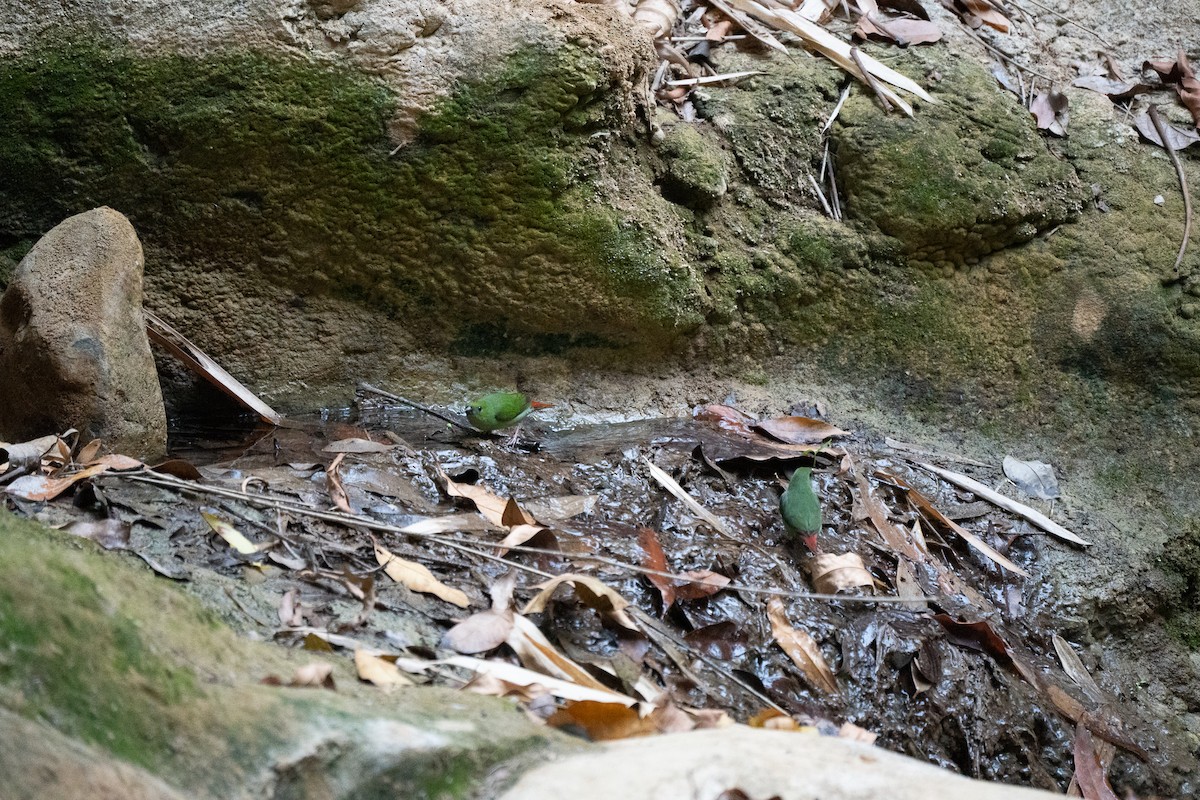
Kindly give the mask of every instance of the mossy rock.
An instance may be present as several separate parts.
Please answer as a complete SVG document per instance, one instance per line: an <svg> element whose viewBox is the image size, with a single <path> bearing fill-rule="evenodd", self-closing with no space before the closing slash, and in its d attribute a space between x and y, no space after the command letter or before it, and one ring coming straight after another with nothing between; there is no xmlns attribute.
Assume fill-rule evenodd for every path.
<svg viewBox="0 0 1200 800"><path fill-rule="evenodd" d="M835 126L837 173L850 217L900 241L905 254L914 262L949 270L976 262L985 255L1032 239L1039 233L1077 217L1086 192L1069 164L1054 157L1040 137L1030 114L979 65L941 51L925 50L895 59L897 68L908 74L941 76L930 88L938 104L921 103L913 118L883 113L868 93L852 93Z"/></svg>
<svg viewBox="0 0 1200 800"><path fill-rule="evenodd" d="M15 56L6 56L0 74L0 108L8 122L0 136L0 248L14 253L66 216L105 203L128 215L147 247L147 289L177 305L213 307L213 298L196 298L193 274L221 270L307 298L327 296L352 300L390 317L411 320L431 344L471 341L484 328L490 339L626 345L659 350L698 323L697 284L687 268L637 225L597 202L586 173L590 133L614 121L608 67L592 50L570 44L532 43L519 47L490 74L459 86L421 119L414 139L397 147L387 129L401 99L383 82L345 66L219 46L205 56L135 53L122 44L47 39Z"/></svg>
<svg viewBox="0 0 1200 800"><path fill-rule="evenodd" d="M5 514L0 515L0 709L46 724L89 749L148 772L189 796L203 798L281 797L437 798L464 797L491 768L528 750L546 749L554 740L504 701L418 686L389 694L357 683L347 659L334 661L337 690L273 688L259 683L266 675L290 676L299 664L321 659L239 639L191 599L128 556L98 553L94 546Z"/></svg>

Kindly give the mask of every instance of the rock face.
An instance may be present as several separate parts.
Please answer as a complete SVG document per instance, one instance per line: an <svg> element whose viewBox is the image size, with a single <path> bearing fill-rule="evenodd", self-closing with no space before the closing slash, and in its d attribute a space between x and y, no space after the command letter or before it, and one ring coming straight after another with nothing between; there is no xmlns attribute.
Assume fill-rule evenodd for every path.
<svg viewBox="0 0 1200 800"><path fill-rule="evenodd" d="M0 303L0 433L13 442L77 427L85 439L99 438L116 451L142 456L160 456L166 447L166 423L162 397L142 315L143 252L135 231L124 216L106 206L69 218L45 235L21 262Z"/></svg>

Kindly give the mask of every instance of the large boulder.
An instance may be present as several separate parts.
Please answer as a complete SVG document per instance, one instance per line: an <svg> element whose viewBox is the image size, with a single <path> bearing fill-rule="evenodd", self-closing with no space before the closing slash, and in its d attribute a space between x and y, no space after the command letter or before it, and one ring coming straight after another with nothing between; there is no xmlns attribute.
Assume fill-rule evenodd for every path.
<svg viewBox="0 0 1200 800"><path fill-rule="evenodd" d="M141 456L160 456L166 448L166 417L154 362L148 343L142 309L143 252L135 231L125 217L107 206L71 217L46 234L21 262L0 302L0 434L14 442L76 427L87 438L99 438L115 450Z"/></svg>

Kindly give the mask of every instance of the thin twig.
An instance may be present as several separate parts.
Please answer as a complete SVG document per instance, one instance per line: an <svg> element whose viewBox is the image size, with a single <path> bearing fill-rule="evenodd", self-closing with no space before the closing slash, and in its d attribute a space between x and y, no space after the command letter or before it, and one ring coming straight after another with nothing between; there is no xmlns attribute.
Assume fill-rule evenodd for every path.
<svg viewBox="0 0 1200 800"><path fill-rule="evenodd" d="M1154 104L1149 105L1149 116L1160 138L1162 145L1175 169L1184 201L1185 219L1183 238L1175 261L1174 272L1178 275L1189 242L1192 223L1192 208L1189 188L1182 164L1168 135L1167 129L1160 117Z"/></svg>
<svg viewBox="0 0 1200 800"><path fill-rule="evenodd" d="M1046 75L1016 62L1011 55L1007 54L995 47L989 44L967 26L960 22L961 30L987 50L998 56L1002 60L1019 70L1036 76L1052 84L1054 83L1053 79Z"/></svg>
<svg viewBox="0 0 1200 800"><path fill-rule="evenodd" d="M359 389L406 405L442 420L461 429L478 434L482 433L474 428L448 416L438 411L405 398L385 391L365 382L358 383Z"/></svg>
<svg viewBox="0 0 1200 800"><path fill-rule="evenodd" d="M437 534L408 531L404 528L356 515L310 508L294 501L276 496L249 494L226 488L194 483L166 475L147 473L108 473L101 477L112 477L174 488L182 491L217 495L241 500L251 504L285 511L347 526L412 537L437 542L457 550L481 556L500 563L548 578L556 576L474 548L497 548L500 543L466 537L454 538ZM745 593L814 600L882 604L910 602L917 599L937 600L933 598L902 597L887 595L850 595L803 592L730 583L722 588ZM647 568L599 555L583 553L565 553L561 551L524 545L508 545L507 549L513 551L562 556L611 566L635 573L662 577L683 583L694 583L695 579L685 575Z"/></svg>
<svg viewBox="0 0 1200 800"><path fill-rule="evenodd" d="M1083 25L1075 20L1036 0L1028 0L1028 2L1095 37L1099 41L1107 47L1112 46L1096 31ZM1016 0L1009 0L1010 3L1028 15L1032 17Z"/></svg>
<svg viewBox="0 0 1200 800"><path fill-rule="evenodd" d="M883 89L879 83L868 69L862 59L861 53L857 47L852 47L850 50L851 57L858 69L863 79L873 91L886 112L891 112L895 108L885 94Z"/></svg>
<svg viewBox="0 0 1200 800"><path fill-rule="evenodd" d="M821 128L821 134L825 134L830 128L838 116L850 93L852 82L847 82L838 100L830 114L827 120Z"/></svg>

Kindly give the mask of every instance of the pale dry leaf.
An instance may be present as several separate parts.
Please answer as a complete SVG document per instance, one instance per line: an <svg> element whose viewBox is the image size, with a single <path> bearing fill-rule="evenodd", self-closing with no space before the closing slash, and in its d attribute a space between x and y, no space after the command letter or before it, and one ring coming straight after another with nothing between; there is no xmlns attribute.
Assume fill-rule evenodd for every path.
<svg viewBox="0 0 1200 800"><path fill-rule="evenodd" d="M273 546L273 542L255 544L249 540L231 524L221 519L214 514L207 511L201 511L201 515L212 529L216 533L231 547L236 551L244 555L254 555Z"/></svg>
<svg viewBox="0 0 1200 800"><path fill-rule="evenodd" d="M493 493L484 487L475 484L459 483L450 478L445 472L439 469L439 474L446 486L447 495L461 497L471 500L477 508L489 521L498 526L504 526L502 519L508 500Z"/></svg>
<svg viewBox="0 0 1200 800"><path fill-rule="evenodd" d="M427 568L420 564L397 557L376 542L374 549L377 561L391 578L412 591L431 594L460 607L467 608L470 603L466 594L460 590L448 586L437 580Z"/></svg>
<svg viewBox="0 0 1200 800"><path fill-rule="evenodd" d="M94 541L105 549L125 549L129 548L130 530L130 524L112 517L100 520L78 520L68 525L65 530L72 535Z"/></svg>
<svg viewBox="0 0 1200 800"><path fill-rule="evenodd" d="M730 578L710 570L698 570L696 571L686 571L679 574L685 580L675 581L675 596L682 600L695 600L710 596L722 590L730 583Z"/></svg>
<svg viewBox="0 0 1200 800"><path fill-rule="evenodd" d="M364 649L360 648L354 651L354 660L357 673L360 679L381 687L406 686L414 685L414 681L402 672L396 664L368 652Z"/></svg>
<svg viewBox="0 0 1200 800"><path fill-rule="evenodd" d="M332 442L322 448L322 452L359 454L380 453L388 452L395 449L398 445L372 441L367 439L353 437Z"/></svg>
<svg viewBox="0 0 1200 800"><path fill-rule="evenodd" d="M490 651L502 644L508 639L513 627L513 612L509 610L499 611L490 609L471 616L461 621L448 630L443 638L444 644L459 653L472 654Z"/></svg>
<svg viewBox="0 0 1200 800"><path fill-rule="evenodd" d="M838 686L836 680L817 644L807 632L792 627L788 621L783 603L779 598L772 598L768 603L768 617L775 640L798 668L810 684L815 688L828 693L838 693Z"/></svg>
<svg viewBox="0 0 1200 800"><path fill-rule="evenodd" d="M505 537L498 545L501 550L501 554L511 548L524 544L532 539L540 533L549 529L541 525L525 524L519 524L513 526Z"/></svg>
<svg viewBox="0 0 1200 800"><path fill-rule="evenodd" d="M838 737L869 745L873 745L878 738L878 734L848 722L846 722L839 728Z"/></svg>
<svg viewBox="0 0 1200 800"><path fill-rule="evenodd" d="M679 6L672 0L638 0L632 18L655 39L669 35L672 30L679 15Z"/></svg>
<svg viewBox="0 0 1200 800"><path fill-rule="evenodd" d="M525 501L524 506L525 510L534 517L537 522L548 523L564 520L583 514L590 514L598 502L599 496L593 495L568 495L556 497L548 497Z"/></svg>
<svg viewBox="0 0 1200 800"><path fill-rule="evenodd" d="M458 532L483 531L495 527L487 520L474 513L463 513L423 519L400 528L398 532L419 535Z"/></svg>
<svg viewBox="0 0 1200 800"><path fill-rule="evenodd" d="M334 668L331 664L320 662L312 662L299 667L287 685L294 687L315 687L331 689L336 689L332 673Z"/></svg>
<svg viewBox="0 0 1200 800"><path fill-rule="evenodd" d="M802 445L819 443L825 440L847 436L851 433L823 421L799 416L784 416L762 421L750 427L785 443Z"/></svg>
<svg viewBox="0 0 1200 800"><path fill-rule="evenodd" d="M875 579L866 568L862 558L854 553L837 554L829 553L821 553L814 556L809 563L814 588L816 592L833 594L843 590L861 587L875 588Z"/></svg>
<svg viewBox="0 0 1200 800"><path fill-rule="evenodd" d="M338 470L346 454L339 452L326 470L327 487L331 498L336 508L344 513L351 514L354 513L349 503L349 499L339 474Z"/></svg>
<svg viewBox="0 0 1200 800"><path fill-rule="evenodd" d="M637 703L635 699L609 690L598 683L594 686L584 686L570 680L557 677L506 662L480 659L469 656L454 656L425 663L429 666L443 664L460 667L484 675L491 675L510 684L527 687L541 687L555 696L565 700L591 700L632 706Z"/></svg>
<svg viewBox="0 0 1200 800"><path fill-rule="evenodd" d="M86 465L89 464L98 456L102 446L102 441L99 439L93 439L81 448L76 459L78 463Z"/></svg>
<svg viewBox="0 0 1200 800"><path fill-rule="evenodd" d="M653 463L647 458L643 458L651 476L692 511L692 513L709 524L715 530L725 536L731 535L722 521L706 509L663 470Z"/></svg>
<svg viewBox="0 0 1200 800"><path fill-rule="evenodd" d="M7 444L0 448L0 462L7 462L10 469L33 469L39 466L42 458L51 448L55 447L60 437L52 434L25 442L12 444Z"/></svg>
<svg viewBox="0 0 1200 800"><path fill-rule="evenodd" d="M914 568L910 563L908 559L902 556L898 556L895 583L897 595L908 599L902 605L907 608L918 611L926 609L928 605L921 587L917 580Z"/></svg>
<svg viewBox="0 0 1200 800"><path fill-rule="evenodd" d="M613 589L594 577L578 574L570 573L558 576L534 587L540 590L538 594L530 600L522 611L523 614L543 612L550 598L560 585L566 583L571 584L582 602L628 630L640 631L623 610L629 606L629 602Z"/></svg>
<svg viewBox="0 0 1200 800"><path fill-rule="evenodd" d="M88 462L80 462L90 465L104 465L109 469L115 471L129 471L142 469L145 466L143 462L128 456L120 454L107 454L109 455L99 456Z"/></svg>
<svg viewBox="0 0 1200 800"><path fill-rule="evenodd" d="M1028 495L1044 500L1049 500L1059 497L1059 488L1053 468L1050 464L1038 461L1024 461L1005 455L1003 462L1003 470L1005 474L1022 491Z"/></svg>
<svg viewBox="0 0 1200 800"><path fill-rule="evenodd" d="M1103 692L1084 665L1070 644L1058 634L1054 634L1052 638L1053 644L1065 672L1085 693L1094 702L1101 702L1104 696Z"/></svg>

